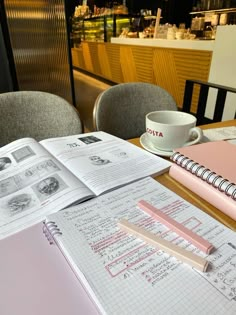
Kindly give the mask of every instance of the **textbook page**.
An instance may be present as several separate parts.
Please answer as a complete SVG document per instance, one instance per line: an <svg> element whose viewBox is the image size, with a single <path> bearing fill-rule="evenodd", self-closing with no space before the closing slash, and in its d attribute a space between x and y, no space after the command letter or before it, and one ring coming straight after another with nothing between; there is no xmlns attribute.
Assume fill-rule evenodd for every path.
<svg viewBox="0 0 236 315"><path fill-rule="evenodd" d="M110 315L117 314L162 315L205 314L231 315L236 313L236 234L232 231L151 178L146 178L101 196L49 216L47 220L55 222L61 232L54 236L54 240L59 247L77 275L82 281L102 313ZM136 224L210 261L210 269L203 273L152 246L135 237L122 231L117 224L121 218L127 219L132 223ZM211 255L207 255L151 217L136 206L139 200L145 200L209 241L217 249Z"/></svg>
<svg viewBox="0 0 236 315"><path fill-rule="evenodd" d="M0 239L23 229L42 220L48 214L62 209L80 200L81 201L93 195L91 191L36 141L31 138L25 138L13 142L1 148L0 149Z"/></svg>
<svg viewBox="0 0 236 315"><path fill-rule="evenodd" d="M92 132L73 136L56 138L43 140L39 142L59 160L75 175L97 195L98 195L123 185L147 176L153 176L161 174L168 170L171 164L170 162L152 154L126 141L104 132Z"/></svg>

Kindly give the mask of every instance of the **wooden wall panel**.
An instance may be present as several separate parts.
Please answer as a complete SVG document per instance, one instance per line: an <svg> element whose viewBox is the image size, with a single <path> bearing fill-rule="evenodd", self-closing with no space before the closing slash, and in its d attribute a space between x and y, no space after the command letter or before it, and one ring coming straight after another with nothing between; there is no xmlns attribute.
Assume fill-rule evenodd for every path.
<svg viewBox="0 0 236 315"><path fill-rule="evenodd" d="M160 86L166 90L173 96L179 106L181 102L180 88L178 78L175 61L174 59L174 55L172 50L164 48L155 48L153 54L153 83Z"/></svg>
<svg viewBox="0 0 236 315"><path fill-rule="evenodd" d="M89 53L90 54L86 55L86 62L91 63L92 65L93 73L97 75L101 75L102 73L101 68L102 66L100 58L98 48L99 50L99 43L94 42L90 42L86 43L86 42L82 44L86 46L84 47L88 47ZM105 56L104 57L105 59Z"/></svg>
<svg viewBox="0 0 236 315"><path fill-rule="evenodd" d="M99 43L97 47L98 47L98 58L100 65L100 72L102 75L104 77L111 80L112 79L111 68L109 61L108 55L105 44L103 43Z"/></svg>
<svg viewBox="0 0 236 315"><path fill-rule="evenodd" d="M121 70L120 55L120 45L115 45L110 43L106 43L105 45L108 57L110 67L111 75L111 80L116 83L120 83L124 82L123 74Z"/></svg>
<svg viewBox="0 0 236 315"><path fill-rule="evenodd" d="M179 107L182 107L183 97L185 85L185 81L188 79L197 79L205 81L208 81L208 79L210 68L212 52L208 51L190 50L184 49L171 49L174 53L174 62L176 66L177 78L179 86L180 100L178 98L178 103ZM197 90L195 90L193 97L192 111L196 113L197 102L196 104L197 96Z"/></svg>
<svg viewBox="0 0 236 315"><path fill-rule="evenodd" d="M120 59L121 69L123 76L124 82L134 82L138 81L133 53L132 49L134 48L131 46L125 45L121 45L120 48Z"/></svg>
<svg viewBox="0 0 236 315"><path fill-rule="evenodd" d="M73 66L77 68L85 69L85 64L83 54L83 49L81 48L72 48L72 56Z"/></svg>
<svg viewBox="0 0 236 315"><path fill-rule="evenodd" d="M132 49L133 60L134 60L136 71L137 81L140 82L145 82L149 83L153 81L152 79L153 67L153 48L151 47L143 47L140 50L140 46L130 46Z"/></svg>
<svg viewBox="0 0 236 315"><path fill-rule="evenodd" d="M92 57L90 53L90 49L89 48L91 43L84 42L82 46L83 51L83 55L85 66L85 70L90 72L95 73L94 69L93 68ZM93 57L94 59L94 56Z"/></svg>
<svg viewBox="0 0 236 315"><path fill-rule="evenodd" d="M182 107L183 97L186 79L197 79L207 81L210 67L212 53L207 51L202 51L181 49L154 48L153 60L154 68L153 66L154 76L154 83L161 86L171 93L175 99L177 103L180 108ZM196 101L198 92L197 89L194 93L192 110L196 113Z"/></svg>
<svg viewBox="0 0 236 315"><path fill-rule="evenodd" d="M154 47L139 46L133 45L123 45L108 43L83 42L80 48L73 48L72 53L73 65L87 71L109 80L115 83L130 82L147 82L159 85L171 93L177 103L178 107L182 108L183 97L186 79L197 79L207 81L210 69L212 55L212 51L206 51L186 49L181 49ZM196 112L197 100L199 89L195 89L193 97L192 112Z"/></svg>

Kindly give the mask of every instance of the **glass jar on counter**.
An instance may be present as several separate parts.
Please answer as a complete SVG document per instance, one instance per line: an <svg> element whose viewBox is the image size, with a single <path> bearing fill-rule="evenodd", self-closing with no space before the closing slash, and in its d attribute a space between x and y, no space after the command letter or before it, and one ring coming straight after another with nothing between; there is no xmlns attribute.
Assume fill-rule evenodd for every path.
<svg viewBox="0 0 236 315"><path fill-rule="evenodd" d="M195 17L192 19L191 26L191 30L195 30L199 31L204 30L205 22L205 18L203 17Z"/></svg>

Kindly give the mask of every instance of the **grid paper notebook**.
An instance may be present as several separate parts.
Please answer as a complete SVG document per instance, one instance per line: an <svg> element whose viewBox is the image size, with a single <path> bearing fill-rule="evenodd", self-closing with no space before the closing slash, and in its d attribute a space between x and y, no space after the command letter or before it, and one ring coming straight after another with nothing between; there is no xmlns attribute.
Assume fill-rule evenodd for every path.
<svg viewBox="0 0 236 315"><path fill-rule="evenodd" d="M51 235L78 277L83 283L87 290L102 313L111 315L126 314L132 315L151 314L232 314L236 312L236 234L151 178L146 178L74 207L59 212L48 217L45 224L45 233ZM139 239L120 230L117 223L121 218L127 219L131 222L140 225L153 233L160 235L166 239L209 260L210 268L209 272L202 273L159 250L145 243ZM211 242L217 249L214 253L208 256L155 220L136 206L140 199L145 200Z"/></svg>

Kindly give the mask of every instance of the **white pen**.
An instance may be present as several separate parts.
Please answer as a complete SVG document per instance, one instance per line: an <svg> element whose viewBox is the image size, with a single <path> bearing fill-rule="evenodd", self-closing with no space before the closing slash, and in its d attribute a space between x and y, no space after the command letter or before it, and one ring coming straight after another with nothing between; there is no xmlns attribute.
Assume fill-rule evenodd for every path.
<svg viewBox="0 0 236 315"><path fill-rule="evenodd" d="M149 244L154 246L161 250L175 257L179 260L190 265L203 272L206 272L209 264L209 262L205 259L170 242L138 226L131 223L124 219L121 219L118 223L118 225L122 230L138 237L143 240Z"/></svg>

